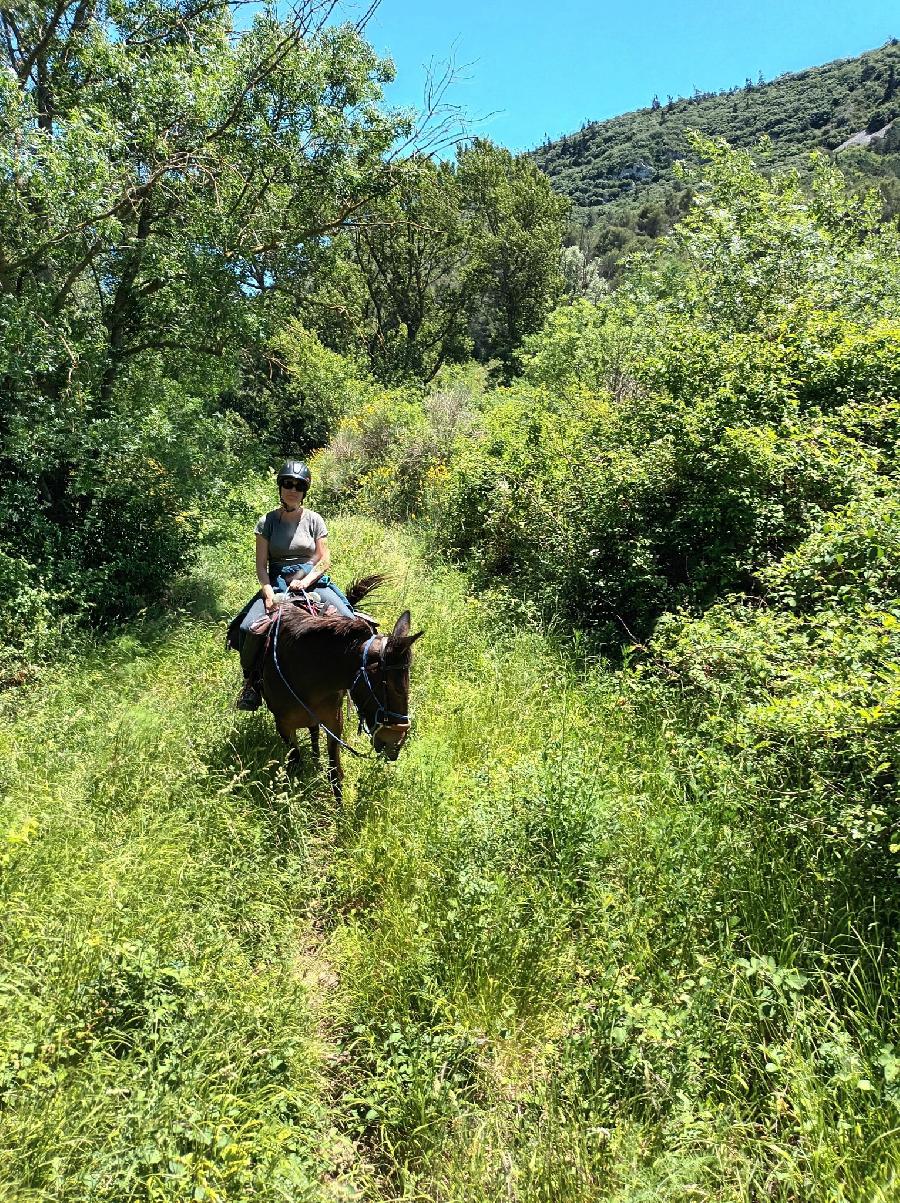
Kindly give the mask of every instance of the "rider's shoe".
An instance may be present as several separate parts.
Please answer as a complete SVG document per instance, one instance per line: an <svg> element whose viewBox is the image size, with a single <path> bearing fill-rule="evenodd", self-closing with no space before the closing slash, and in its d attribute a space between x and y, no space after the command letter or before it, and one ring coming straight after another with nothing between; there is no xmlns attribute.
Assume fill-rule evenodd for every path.
<svg viewBox="0 0 900 1203"><path fill-rule="evenodd" d="M249 679L245 681L243 688L236 701L235 708L240 711L255 711L259 709L262 701L261 695L259 689L253 681Z"/></svg>

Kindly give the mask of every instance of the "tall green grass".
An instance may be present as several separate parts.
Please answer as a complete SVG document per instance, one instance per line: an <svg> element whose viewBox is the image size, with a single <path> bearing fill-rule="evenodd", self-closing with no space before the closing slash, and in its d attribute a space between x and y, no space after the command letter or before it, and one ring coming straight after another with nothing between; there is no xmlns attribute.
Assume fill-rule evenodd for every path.
<svg viewBox="0 0 900 1203"><path fill-rule="evenodd" d="M427 636L416 646L412 704L415 734L395 765L349 759L345 802L338 807L307 754L289 779L269 716L233 713L238 667L221 649L221 616L237 606L252 579L249 514L222 524L170 622L139 624L3 695L0 885L5 920L0 945L0 1198L19 1200L345 1199L498 1200L887 1200L896 1196L899 1062L891 1042L897 984L895 954L823 907L822 923L809 922L810 864L805 847L775 848L745 823L740 772L722 765L716 791L702 792L673 735L679 721L624 673L614 674L516 622L494 597L473 598L456 572L423 560L410 534L352 518L331 524L340 579L380 569L392 578L373 605L387 626L407 605Z"/></svg>

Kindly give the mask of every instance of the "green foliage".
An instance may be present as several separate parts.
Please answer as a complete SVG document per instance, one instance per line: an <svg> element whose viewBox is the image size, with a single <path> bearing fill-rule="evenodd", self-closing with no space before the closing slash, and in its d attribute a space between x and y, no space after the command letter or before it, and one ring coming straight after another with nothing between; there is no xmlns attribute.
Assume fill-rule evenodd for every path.
<svg viewBox="0 0 900 1203"><path fill-rule="evenodd" d="M408 122L379 110L380 88L391 72L353 28L328 25L315 5L301 5L283 21L266 12L234 38L231 3L189 7L165 0L94 6L73 1L0 13L0 382L0 507L7 518L1 548L6 560L27 560L26 581L43 592L45 613L75 612L109 619L161 599L197 544L197 513L236 467L231 454L237 438L246 443L247 428L217 416L224 401L242 392L242 373L285 322L282 287L325 251L325 244L390 173L384 155ZM307 381L305 402L287 389L283 428L273 433L293 445L321 441L340 406L320 406L334 362L296 333L281 335L285 354ZM0 622L25 654L38 646L18 630L19 589Z"/></svg>
<svg viewBox="0 0 900 1203"><path fill-rule="evenodd" d="M324 346L318 336L294 317L273 335L256 372L246 377L238 394L229 399L229 407L246 421L275 461L298 454L306 456L326 442L346 413L351 412L373 394L376 386L369 376L365 366Z"/></svg>
<svg viewBox="0 0 900 1203"><path fill-rule="evenodd" d="M457 442L465 439L474 429L486 382L486 371L478 365L471 364L464 368L444 368L426 391L412 389L374 392L342 421L329 445L314 458L313 465L325 505L346 508L352 507L376 517L399 520L427 511L432 497L446 488L447 464Z"/></svg>
<svg viewBox="0 0 900 1203"><path fill-rule="evenodd" d="M798 613L809 615L827 606L853 611L894 605L900 597L900 499L894 491L861 492L849 503L829 515L807 539L764 574L764 581L773 601Z"/></svg>
<svg viewBox="0 0 900 1203"><path fill-rule="evenodd" d="M764 572L855 496L875 488L894 463L897 372L896 334L881 316L896 309L899 279L897 238L879 231L869 202L847 195L833 167L819 162L808 198L794 176L766 180L741 153L707 144L708 166L696 181L697 205L657 258L638 265L612 296L576 301L553 314L543 333L525 342L525 383L489 395L476 436L459 442L448 463L448 486L429 497L437 539L454 554L476 554L482 572L511 580L550 611L581 625L595 625L609 641L646 636L661 612L683 605L707 605L729 589L764 589Z"/></svg>
<svg viewBox="0 0 900 1203"><path fill-rule="evenodd" d="M525 157L517 157L478 138L459 152L457 173L467 219L473 231L470 265L477 301L468 314L477 357L482 363L497 358L504 366L507 378L512 374L514 358L524 337L538 330L561 291L559 252L563 222L568 211L566 201L555 195L539 171Z"/></svg>
<svg viewBox="0 0 900 1203"><path fill-rule="evenodd" d="M897 541L900 500L892 489L882 486L862 492L827 517L799 546L762 574L769 605L750 607L737 600L716 605L699 620L685 615L667 618L658 628L652 646L665 674L673 674L696 709L695 740L703 743L708 759L715 749L735 760L754 781L752 808L777 830L802 831L825 842L818 856L841 869L845 889L892 892L896 874L896 833L900 819L896 786L898 743L897 683L900 670L900 546Z"/></svg>
<svg viewBox="0 0 900 1203"><path fill-rule="evenodd" d="M351 333L364 348L375 375L386 384L399 384L410 379L431 380L443 363L466 359L471 349L467 309L472 303L471 258L474 249L466 221L456 172L451 164L414 156L402 166L392 191L360 222L346 245L347 264L334 281L325 280L329 295L346 310L355 300L357 312L350 317Z"/></svg>
<svg viewBox="0 0 900 1203"><path fill-rule="evenodd" d="M0 640L3 650L0 654L0 677L4 681L14 680L22 659L34 661L52 649L59 633L58 626L53 610L53 594L34 579L34 569L27 560L0 552Z"/></svg>
<svg viewBox="0 0 900 1203"><path fill-rule="evenodd" d="M567 204L532 163L480 138L458 148L455 162L437 162L417 154L396 166L390 188L356 221L352 233L334 243L334 258L324 264L316 290L300 299L309 319L332 346L357 348L368 357L372 372L386 385L432 380L443 365L462 362L473 353L481 363L497 360L506 376L514 373L516 353L523 338L537 329L561 293L559 253Z"/></svg>

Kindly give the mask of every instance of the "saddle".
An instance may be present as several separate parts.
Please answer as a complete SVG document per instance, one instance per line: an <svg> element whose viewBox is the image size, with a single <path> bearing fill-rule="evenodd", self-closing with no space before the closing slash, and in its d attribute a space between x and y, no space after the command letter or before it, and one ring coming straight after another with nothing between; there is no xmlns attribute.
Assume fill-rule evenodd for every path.
<svg viewBox="0 0 900 1203"><path fill-rule="evenodd" d="M319 617L337 613L335 607L326 603L314 589L306 594L290 593L277 593L274 599L276 603L298 605L305 610ZM228 624L225 642L226 649L240 651L240 627L247 613L256 600L254 596ZM263 615L250 629L253 634L265 635L277 619L278 609ZM376 618L355 609L354 614L368 623L374 635L379 630Z"/></svg>

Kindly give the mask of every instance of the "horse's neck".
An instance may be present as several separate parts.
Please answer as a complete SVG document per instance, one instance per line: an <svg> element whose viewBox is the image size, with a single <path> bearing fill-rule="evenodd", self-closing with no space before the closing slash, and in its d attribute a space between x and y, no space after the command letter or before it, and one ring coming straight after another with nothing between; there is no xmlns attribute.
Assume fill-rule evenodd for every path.
<svg viewBox="0 0 900 1203"><path fill-rule="evenodd" d="M362 663L362 643L357 639L350 641L336 634L332 639L322 643L320 655L313 657L302 654L298 657L297 664L298 675L306 677L312 682L343 690L349 689L357 675Z"/></svg>

